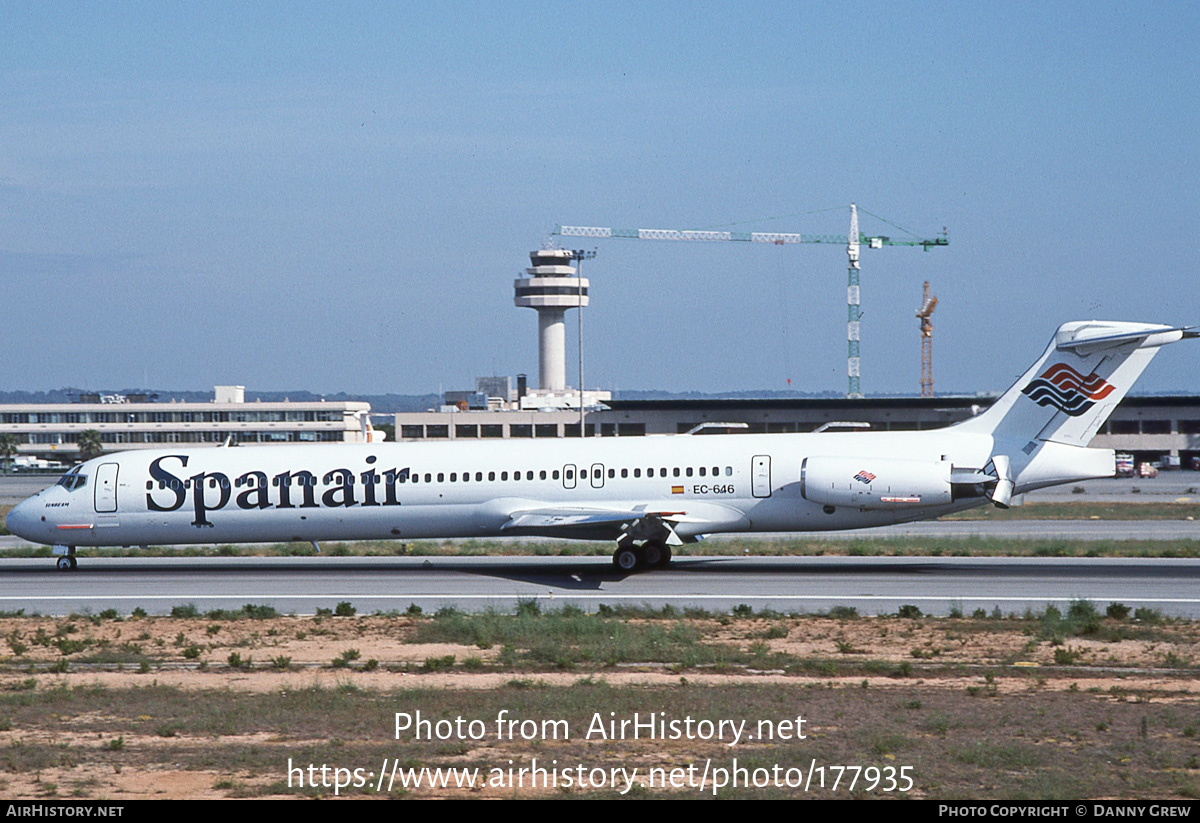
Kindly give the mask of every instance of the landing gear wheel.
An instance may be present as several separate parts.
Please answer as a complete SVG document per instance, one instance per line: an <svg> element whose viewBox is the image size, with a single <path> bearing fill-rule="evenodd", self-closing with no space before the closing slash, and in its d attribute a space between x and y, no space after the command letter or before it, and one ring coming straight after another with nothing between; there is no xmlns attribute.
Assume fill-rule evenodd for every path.
<svg viewBox="0 0 1200 823"><path fill-rule="evenodd" d="M649 568L661 569L667 567L670 562L672 555L671 549L666 543L659 541L649 541L641 547L642 558L645 565Z"/></svg>
<svg viewBox="0 0 1200 823"><path fill-rule="evenodd" d="M648 568L658 568L661 564L664 545L650 540L641 547L641 552L643 561Z"/></svg>
<svg viewBox="0 0 1200 823"><path fill-rule="evenodd" d="M63 556L65 557L59 557L56 562L57 569L61 571L70 571L72 568L71 558Z"/></svg>
<svg viewBox="0 0 1200 823"><path fill-rule="evenodd" d="M613 561L614 565L618 570L629 573L634 571L640 565L640 559L637 551L632 547L619 547L613 555Z"/></svg>
<svg viewBox="0 0 1200 823"><path fill-rule="evenodd" d="M664 544L661 547L661 558L656 568L664 568L668 567L672 558L672 550L670 546Z"/></svg>

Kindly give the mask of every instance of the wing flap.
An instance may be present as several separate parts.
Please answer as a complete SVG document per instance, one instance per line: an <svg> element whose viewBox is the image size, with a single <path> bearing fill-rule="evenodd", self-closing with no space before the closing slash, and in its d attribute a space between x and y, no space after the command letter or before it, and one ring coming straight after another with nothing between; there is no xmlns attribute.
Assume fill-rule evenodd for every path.
<svg viewBox="0 0 1200 823"><path fill-rule="evenodd" d="M513 513L509 521L502 526L503 530L535 528L564 528L621 523L632 521L644 516L644 513L624 511L564 510L539 510Z"/></svg>
<svg viewBox="0 0 1200 823"><path fill-rule="evenodd" d="M681 501L660 501L652 503L632 505L628 508L609 508L550 506L512 510L501 530L507 534L583 539L630 541L662 540L672 546L697 540L699 535L712 531L748 531L751 525L744 513L730 506L702 501L688 501L687 512L670 508Z"/></svg>
<svg viewBox="0 0 1200 823"><path fill-rule="evenodd" d="M610 510L561 507L512 512L509 520L501 527L502 531L517 535L522 535L590 539L617 540L627 537L634 540L661 539L676 546L683 542L675 533L674 524L689 520L684 511Z"/></svg>

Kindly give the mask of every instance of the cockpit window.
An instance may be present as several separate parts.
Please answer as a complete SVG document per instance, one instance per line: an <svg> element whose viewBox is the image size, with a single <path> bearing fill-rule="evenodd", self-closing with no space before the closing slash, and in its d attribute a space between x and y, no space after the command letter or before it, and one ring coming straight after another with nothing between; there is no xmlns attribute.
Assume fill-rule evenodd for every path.
<svg viewBox="0 0 1200 823"><path fill-rule="evenodd" d="M65 488L70 491L85 487L87 483L87 475L79 473L79 466L77 466L61 477L57 484Z"/></svg>

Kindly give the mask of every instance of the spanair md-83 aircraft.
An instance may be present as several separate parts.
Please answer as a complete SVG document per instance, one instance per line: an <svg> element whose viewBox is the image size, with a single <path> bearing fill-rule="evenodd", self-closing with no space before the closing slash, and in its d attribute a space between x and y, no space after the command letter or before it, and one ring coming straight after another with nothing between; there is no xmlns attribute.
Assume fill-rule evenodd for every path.
<svg viewBox="0 0 1200 823"><path fill-rule="evenodd" d="M73 468L55 485L20 503L7 515L7 529L25 539L54 546L59 569L74 569L78 547L295 541L407 539L521 535L616 541L614 564L623 571L666 566L673 547L712 533L853 529L920 520L987 504L1005 507L1015 493L1115 474L1114 452L1085 447L1162 345L1200 335L1190 328L1122 322L1081 321L1062 324L1038 361L983 414L938 430L514 441L180 448L103 455Z"/></svg>

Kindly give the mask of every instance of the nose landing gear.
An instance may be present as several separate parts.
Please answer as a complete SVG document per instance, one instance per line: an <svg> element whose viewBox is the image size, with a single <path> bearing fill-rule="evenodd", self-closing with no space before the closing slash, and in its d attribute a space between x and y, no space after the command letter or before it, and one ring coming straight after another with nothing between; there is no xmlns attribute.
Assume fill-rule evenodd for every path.
<svg viewBox="0 0 1200 823"><path fill-rule="evenodd" d="M72 546L55 545L52 550L58 557L56 561L56 566L59 571L71 571L77 568L76 548Z"/></svg>

